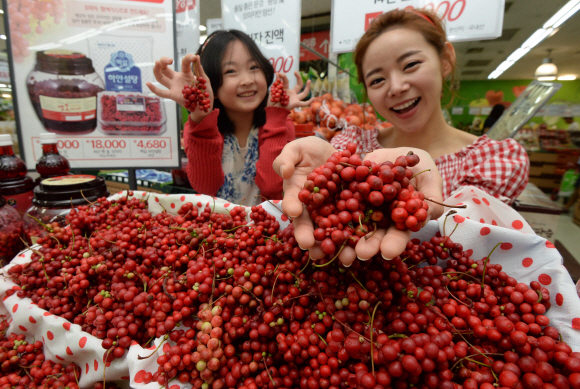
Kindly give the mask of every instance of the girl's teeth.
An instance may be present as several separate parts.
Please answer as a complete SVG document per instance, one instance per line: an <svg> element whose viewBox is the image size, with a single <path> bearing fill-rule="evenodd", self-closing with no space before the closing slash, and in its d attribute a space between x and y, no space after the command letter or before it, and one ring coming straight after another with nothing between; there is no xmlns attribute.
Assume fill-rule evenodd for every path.
<svg viewBox="0 0 580 389"><path fill-rule="evenodd" d="M399 106L393 107L394 110L401 110L406 108L412 105L416 102L417 99L413 99L415 100L410 101L407 103L403 104Z"/></svg>
<svg viewBox="0 0 580 389"><path fill-rule="evenodd" d="M238 95L242 97L247 97L251 96L255 94L255 92L247 92L249 93L245 93Z"/></svg>

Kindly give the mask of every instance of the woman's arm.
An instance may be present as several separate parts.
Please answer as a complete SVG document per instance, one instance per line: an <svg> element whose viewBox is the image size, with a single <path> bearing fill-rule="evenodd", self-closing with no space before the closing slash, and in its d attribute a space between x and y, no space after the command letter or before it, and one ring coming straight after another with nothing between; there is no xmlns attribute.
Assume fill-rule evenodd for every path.
<svg viewBox="0 0 580 389"><path fill-rule="evenodd" d="M269 199L282 199L283 188L282 187L283 178L276 174L272 167L273 162L281 152L285 145L295 138L295 131L293 123L289 118L289 110L277 107L265 107L266 115L266 123L259 130L259 159L256 165L256 182L262 195Z"/></svg>
<svg viewBox="0 0 580 389"><path fill-rule="evenodd" d="M185 125L184 132L184 145L186 154L188 158L188 163L186 171L191 185L194 190L200 193L214 196L224 183L224 175L222 167L222 156L224 141L217 127L217 120L219 113L219 109L215 109L199 123L194 122L190 117Z"/></svg>

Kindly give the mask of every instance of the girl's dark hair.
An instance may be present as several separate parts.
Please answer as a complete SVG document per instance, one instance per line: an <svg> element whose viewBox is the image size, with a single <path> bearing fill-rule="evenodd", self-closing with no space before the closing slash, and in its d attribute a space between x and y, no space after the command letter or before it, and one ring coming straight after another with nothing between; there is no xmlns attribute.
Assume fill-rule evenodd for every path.
<svg viewBox="0 0 580 389"><path fill-rule="evenodd" d="M505 110L505 106L502 104L498 104L494 105L489 115L486 119L484 123L484 129L487 128L491 128L503 114Z"/></svg>
<svg viewBox="0 0 580 389"><path fill-rule="evenodd" d="M258 66L264 73L268 87L272 84L275 75L273 67L269 61L261 52L257 45L248 35L241 31L233 30L219 30L212 33L198 49L197 54L200 55L201 64L208 78L214 93L214 108L219 108L220 112L218 118L218 129L223 134L232 133L234 129L234 125L227 115L223 105L217 97L217 91L223 84L222 59L229 44L238 40L247 48L252 58L256 61ZM265 107L266 108L269 96L269 91L254 113L253 124L257 127L262 127L266 121Z"/></svg>

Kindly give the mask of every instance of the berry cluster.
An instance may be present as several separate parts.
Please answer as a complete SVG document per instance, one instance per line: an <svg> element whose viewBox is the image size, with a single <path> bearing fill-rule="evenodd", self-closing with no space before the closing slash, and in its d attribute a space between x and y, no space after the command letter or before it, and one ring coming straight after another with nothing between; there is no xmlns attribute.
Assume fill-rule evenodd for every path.
<svg viewBox="0 0 580 389"><path fill-rule="evenodd" d="M362 161L360 155L356 154L356 144L349 143L346 150L335 152L325 164L313 170L308 176L303 189L298 193L299 200L305 204L312 219L317 227L314 232L315 239L321 242L322 251L327 255L333 256L344 244L354 247L360 238L378 227L386 228L392 220L395 227L402 230L418 231L427 219L428 206L422 193L415 190L410 183L413 173L409 168L419 163L419 156L411 153L397 158L394 163L387 161L379 164L369 161Z"/></svg>
<svg viewBox="0 0 580 389"><path fill-rule="evenodd" d="M204 92L206 89L206 82L205 78L201 77L197 77L197 84L194 86L193 84L184 86L182 92L183 96L185 100L184 105L186 109L190 111L194 111L197 107L205 112L208 112L210 107L209 92Z"/></svg>
<svg viewBox="0 0 580 389"><path fill-rule="evenodd" d="M157 371L134 373L135 383L158 383L168 388L174 380L198 388L274 389L279 388L322 389L398 389L515 388L580 389L580 353L573 353L544 314L550 306L550 293L536 282L519 283L486 257L477 259L449 236L439 234L426 241L411 240L402 255L388 262L377 256L365 262L357 261L347 270L336 263L310 266L309 254L298 247L291 225L282 231L278 222L260 206L252 207L248 216L244 207L233 207L227 215L214 213L209 205L201 209L185 202L174 216L164 212L154 215L147 208L147 201L126 197L115 200L99 199L97 203L70 211L67 229L47 233L29 264L12 266L7 273L23 290L7 292L30 297L38 306L74 322L103 341L107 360L122 357L133 340L143 346L160 337Z"/></svg>
<svg viewBox="0 0 580 389"><path fill-rule="evenodd" d="M162 118L161 105L161 101L159 98L155 97L142 96L136 95L136 97L141 97L145 100L145 111L119 111L117 108L117 96L113 95L107 95L103 94L101 97L101 119L106 122L117 122L121 125L128 122L161 122ZM135 97L134 95L127 95L127 97Z"/></svg>
<svg viewBox="0 0 580 389"><path fill-rule="evenodd" d="M33 343L27 343L25 335L13 333L6 337L4 332L8 329L8 325L4 320L1 325L0 340L0 389L25 388L33 389L38 388L60 388L79 389L78 383L81 372L80 368L73 363L66 366L46 359L43 350L43 344L40 340Z"/></svg>
<svg viewBox="0 0 580 389"><path fill-rule="evenodd" d="M289 102L289 97L284 87L282 80L278 79L272 84L270 92L271 94L271 102L279 103L283 106L287 106Z"/></svg>

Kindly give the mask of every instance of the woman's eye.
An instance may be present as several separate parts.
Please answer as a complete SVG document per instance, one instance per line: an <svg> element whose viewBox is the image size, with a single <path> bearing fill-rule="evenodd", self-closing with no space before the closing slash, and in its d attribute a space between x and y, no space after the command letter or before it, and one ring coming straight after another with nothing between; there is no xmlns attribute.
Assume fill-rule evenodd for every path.
<svg viewBox="0 0 580 389"><path fill-rule="evenodd" d="M413 61L415 62L411 62L405 66L404 70L410 69L414 67L419 64L421 63L418 61Z"/></svg>
<svg viewBox="0 0 580 389"><path fill-rule="evenodd" d="M372 80L371 81L369 84L370 86L377 85L383 81L385 79L381 77L382 78L376 78Z"/></svg>

